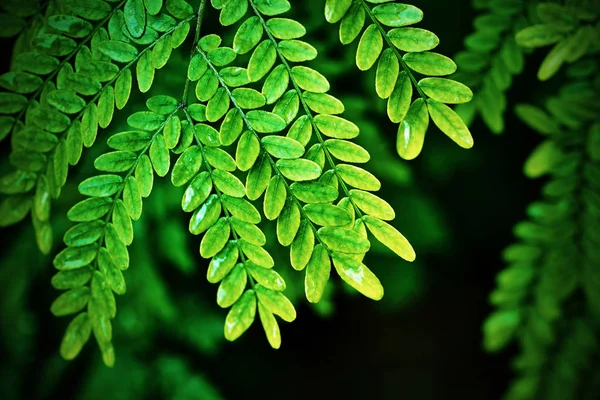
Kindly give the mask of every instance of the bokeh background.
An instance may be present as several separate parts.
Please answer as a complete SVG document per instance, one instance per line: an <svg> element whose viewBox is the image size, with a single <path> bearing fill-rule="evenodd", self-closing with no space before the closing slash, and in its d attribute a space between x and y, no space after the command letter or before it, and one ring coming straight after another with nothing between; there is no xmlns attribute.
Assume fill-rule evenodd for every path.
<svg viewBox="0 0 600 400"><path fill-rule="evenodd" d="M422 154L412 162L401 161L395 152L396 128L385 115L385 103L374 94L374 72L360 73L353 64L357 42L344 48L338 41L337 28L324 21L322 0L293 1L293 11L287 15L304 23L309 32L307 40L319 50L320 57L310 64L329 78L333 94L345 101L346 115L362 129L358 141L373 155L366 167L383 181L382 195L397 210L394 225L410 239L417 252L417 261L408 264L379 246L367 256L366 262L381 279L387 293L381 302L373 302L347 289L339 279L334 278L332 289L318 306L308 305L302 294L303 275L289 268L288 251L276 245L269 249L288 284L287 295L295 302L299 314L295 323L282 325L283 344L280 350L271 350L258 323L233 344L224 340L222 330L226 312L215 305L216 286L205 281L207 262L198 256L199 238L187 233L188 217L179 207L182 190L171 187L168 177L158 181L153 194L144 204L143 218L135 224L135 240L131 248L131 266L125 275L129 290L116 300L119 310L115 323L116 366L111 370L103 366L94 343L89 343L78 358L70 363L59 358L58 347L68 320L53 317L48 308L58 293L49 284L54 271L50 259L39 254L28 222L3 230L0 248L0 392L3 399L258 399L324 399L328 398L489 400L499 398L511 376L509 362L515 348L493 356L482 352L481 323L491 309L486 298L494 285L494 275L502 268L501 249L512 241L512 226L525 217L525 206L538 196L539 184L522 176L522 164L539 139L508 111L504 135L492 135L479 120L471 126L476 146L470 150L461 149L431 125ZM473 11L470 0L447 1L411 1L426 13L421 27L433 30L442 40L438 52L452 56L461 50L464 37L472 31ZM102 145L111 134L124 129L126 116L143 108L145 99L154 94L181 94L190 43L186 42L158 74L152 90L145 95L135 94L125 110L117 114L112 126L99 135ZM86 152L83 162L74 170L53 212L57 252L60 248L60 238L69 226L65 216L69 207L80 199L76 184L93 173L93 159L105 149L100 145ZM533 53L523 74L515 80L509 94L509 105L532 100L541 95L534 77L539 61ZM221 32L215 11L206 15L203 33ZM2 71L8 70L11 40L3 40ZM8 169L6 142L1 144L0 173ZM275 243L273 223L264 227L270 243ZM232 35L223 34L225 43L231 43Z"/></svg>

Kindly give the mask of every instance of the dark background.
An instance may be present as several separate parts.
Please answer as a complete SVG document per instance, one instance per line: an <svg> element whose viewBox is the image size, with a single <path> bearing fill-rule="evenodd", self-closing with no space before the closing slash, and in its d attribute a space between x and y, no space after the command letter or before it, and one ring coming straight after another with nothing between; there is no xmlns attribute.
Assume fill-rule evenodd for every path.
<svg viewBox="0 0 600 400"><path fill-rule="evenodd" d="M164 316L136 332L116 333L117 366L111 373L99 364L95 343L89 343L75 362L60 361L56 352L67 321L54 318L47 310L57 292L50 287L51 260L37 255L28 222L2 231L2 327L0 383L10 398L175 398L170 385L184 386L201 378L207 386L192 386L201 397L177 397L212 399L211 386L226 399L282 398L457 399L498 399L511 377L509 364L514 348L495 356L482 352L481 324L491 309L486 298L494 286L494 276L502 267L501 250L512 241L511 227L525 216L525 205L537 198L539 185L523 177L522 164L539 139L519 122L508 109L505 134L496 137L477 119L470 128L476 141L473 150L462 150L431 125L423 152L416 161L406 162L395 156L392 168L411 173L411 180L385 179L383 194L398 212L394 223L414 244L419 258L415 267L388 255L367 256L367 263L381 278L390 301L375 302L337 290L334 295L335 312L329 314L297 302L298 318L291 324L282 323L283 348L271 351L258 322L236 343L225 342L218 334L195 346L174 331L180 323L165 310L156 313ZM221 330L225 312L213 304L216 287L204 282L206 263L197 256L198 238L189 238L186 245L194 260L191 272L161 251L161 219L187 220L182 212L161 210L158 199L143 211L154 215L134 245L131 270L144 263L157 267L163 289L176 299L177 315L196 315L201 322L189 328L191 334L206 335L206 329ZM344 49L337 42L337 26L326 25L322 16L323 1L313 1L297 5L294 17L309 27L308 40L320 50L322 60L311 65L328 75L335 96L374 99L373 73L362 74L351 64L356 43ZM437 51L451 56L461 50L463 38L472 31L473 11L468 0L452 2L426 1L413 2L426 13L421 27L434 31L443 41ZM382 112L384 101L368 107L355 121L353 113L345 115L362 127L371 124L380 133L363 144L373 153L381 146L394 153L395 128ZM532 100L537 62L534 55L509 93L509 104ZM55 209L58 242L68 225L59 218L79 198L73 189ZM92 151L71 176L74 186L91 171ZM207 14L204 32L219 32L215 12ZM147 95L136 95L126 110L138 111ZM164 361L165 357L184 361L185 373ZM119 303L135 296L135 280ZM181 60L187 59L188 42L181 47ZM2 159L6 160L8 142L2 142ZM4 57L3 70L8 70L8 57ZM2 47L8 49L11 41L3 40ZM142 300L135 307L145 307Z"/></svg>

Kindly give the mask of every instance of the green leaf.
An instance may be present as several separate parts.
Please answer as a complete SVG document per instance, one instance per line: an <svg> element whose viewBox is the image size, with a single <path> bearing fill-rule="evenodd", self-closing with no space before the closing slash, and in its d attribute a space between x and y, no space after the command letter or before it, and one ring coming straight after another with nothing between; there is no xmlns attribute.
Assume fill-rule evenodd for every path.
<svg viewBox="0 0 600 400"><path fill-rule="evenodd" d="M247 274L244 265L240 263L235 266L221 282L217 292L217 303L220 307L227 308L232 306L242 295L247 284Z"/></svg>
<svg viewBox="0 0 600 400"><path fill-rule="evenodd" d="M433 52L424 52L420 53L408 53L403 56L404 62L413 70L421 74L431 76L441 76L453 74L456 71L457 67L453 60L441 54Z"/></svg>
<svg viewBox="0 0 600 400"><path fill-rule="evenodd" d="M244 122L243 118L242 113L238 108L233 108L228 112L223 121L220 128L219 134L221 143L226 146L233 144L238 138L242 132L244 128Z"/></svg>
<svg viewBox="0 0 600 400"><path fill-rule="evenodd" d="M145 52L139 59L136 65L136 75L140 92L145 93L150 89L153 83L155 74L155 69L152 62L152 54L149 52Z"/></svg>
<svg viewBox="0 0 600 400"><path fill-rule="evenodd" d="M294 269L299 271L305 268L305 267L309 261L315 246L314 243L315 236L312 227L308 221L304 220L301 224L297 234L291 246L290 253L290 258L291 264Z"/></svg>
<svg viewBox="0 0 600 400"><path fill-rule="evenodd" d="M159 129L166 118L161 115L152 112L146 111L140 111L142 112L137 112L131 115L127 118L127 122L132 128L149 131L153 131Z"/></svg>
<svg viewBox="0 0 600 400"><path fill-rule="evenodd" d="M364 221L368 229L377 239L379 241L402 258L408 261L414 261L416 257L414 250L406 238L392 226L376 218L367 215L364 217Z"/></svg>
<svg viewBox="0 0 600 400"><path fill-rule="evenodd" d="M259 110L250 111L246 114L246 118L251 126L256 132L263 133L274 133L282 131L286 126L285 120L278 115L270 112Z"/></svg>
<svg viewBox="0 0 600 400"><path fill-rule="evenodd" d="M11 196L4 198L0 204L0 226L3 227L17 223L27 216L31 207L31 195L22 195L20 196Z"/></svg>
<svg viewBox="0 0 600 400"><path fill-rule="evenodd" d="M306 34L306 30L304 26L300 23L294 20L285 18L272 18L266 21L267 27L272 35L276 38L281 40L298 39ZM261 32L262 35L262 29Z"/></svg>
<svg viewBox="0 0 600 400"><path fill-rule="evenodd" d="M352 0L327 0L325 6L325 16L326 20L330 23L336 23L342 19L352 4Z"/></svg>
<svg viewBox="0 0 600 400"><path fill-rule="evenodd" d="M280 214L285 204L287 193L284 180L278 175L272 177L267 188L264 200L264 213L266 218L270 220L275 220Z"/></svg>
<svg viewBox="0 0 600 400"><path fill-rule="evenodd" d="M104 276L107 284L111 289L114 293L122 295L126 292L126 284L122 273L120 269L116 266L106 248L101 248L98 255L98 265L99 269Z"/></svg>
<svg viewBox="0 0 600 400"><path fill-rule="evenodd" d="M293 139L287 137L277 136L264 136L261 141L266 151L274 157L282 159L293 159L301 157L304 153L304 147L300 143Z"/></svg>
<svg viewBox="0 0 600 400"><path fill-rule="evenodd" d="M53 34L42 34L36 36L32 41L33 46L39 51L48 55L60 57L65 56L72 52L76 47L77 45L75 41L64 36Z"/></svg>
<svg viewBox="0 0 600 400"><path fill-rule="evenodd" d="M352 222L351 215L344 209L335 205L324 203L317 204L308 204L303 207L306 214L313 223L323 226L345 226Z"/></svg>
<svg viewBox="0 0 600 400"><path fill-rule="evenodd" d="M233 197L244 197L246 193L245 192L245 188L243 184L237 177L226 171L217 169L212 171L212 175L215 186L223 193Z"/></svg>
<svg viewBox="0 0 600 400"><path fill-rule="evenodd" d="M314 249L308 263L305 278L305 293L308 301L312 303L318 303L321 299L325 290L326 285L329 279L331 270L331 261L327 249L322 244L318 244Z"/></svg>
<svg viewBox="0 0 600 400"><path fill-rule="evenodd" d="M150 147L149 156L155 171L158 176L163 177L168 173L170 166L170 154L165 142L163 135L159 134L155 136L155 137Z"/></svg>
<svg viewBox="0 0 600 400"><path fill-rule="evenodd" d="M74 247L68 247L57 254L53 261L53 264L56 269L63 271L76 269L84 267L90 264L95 258L97 253L97 249L95 245L86 245L88 246Z"/></svg>
<svg viewBox="0 0 600 400"><path fill-rule="evenodd" d="M360 33L364 25L366 17L366 13L363 5L359 2L352 2L351 7L343 18L340 25L339 35L341 43L345 45L353 42Z"/></svg>
<svg viewBox="0 0 600 400"><path fill-rule="evenodd" d="M0 94L0 114L14 114L20 111L24 108L27 103L27 98L21 95L16 94L12 93L2 92Z"/></svg>
<svg viewBox="0 0 600 400"><path fill-rule="evenodd" d="M113 209L112 218L113 225L119 236L119 237L124 244L129 245L133 242L133 230L132 221L122 200L117 199L115 203L115 208Z"/></svg>
<svg viewBox="0 0 600 400"><path fill-rule="evenodd" d="M90 20L100 20L104 18L109 14L111 10L111 6L107 3L101 0L80 0L76 1L72 1L68 3L68 7L72 12L81 17Z"/></svg>
<svg viewBox="0 0 600 400"><path fill-rule="evenodd" d="M328 94L324 93L318 93L304 92L303 97L305 101L310 108L317 113L324 114L340 114L344 112L345 108L342 102L334 97Z"/></svg>
<svg viewBox="0 0 600 400"><path fill-rule="evenodd" d="M189 229L192 234L200 234L212 226L219 218L221 211L221 204L218 200L217 196L213 193L194 213L189 224Z"/></svg>
<svg viewBox="0 0 600 400"><path fill-rule="evenodd" d="M261 216L257 209L250 203L246 200L241 198L237 198L226 195L222 195L221 199L222 199L223 204L232 215L234 217L241 221L253 224L258 224L261 220Z"/></svg>
<svg viewBox="0 0 600 400"><path fill-rule="evenodd" d="M215 122L222 118L226 114L229 109L230 105L230 100L229 95L225 89L226 88L218 88L215 94L208 103L206 110L206 116L209 122Z"/></svg>
<svg viewBox="0 0 600 400"><path fill-rule="evenodd" d="M263 246L266 242L266 238L263 232L254 224L239 220L235 218L231 218L230 222L233 228L240 238L243 239L249 243L259 246Z"/></svg>
<svg viewBox="0 0 600 400"><path fill-rule="evenodd" d="M473 94L471 90L468 87L461 83L453 80L441 78L424 78L418 82L418 84L425 94L434 100L448 104L454 104L465 103L471 101Z"/></svg>
<svg viewBox="0 0 600 400"><path fill-rule="evenodd" d="M258 304L259 316L262 324L266 335L270 345L275 349L280 348L281 342L281 337L279 327L276 320L274 316L271 312L266 309L267 308L260 303Z"/></svg>
<svg viewBox="0 0 600 400"><path fill-rule="evenodd" d="M387 112L391 121L395 123L400 123L405 117L410 107L413 93L412 83L408 74L403 70L399 75L394 89L389 98L387 106Z"/></svg>
<svg viewBox="0 0 600 400"><path fill-rule="evenodd" d="M537 24L535 25L531 25L519 31L515 36L518 45L525 47L541 47L556 43L564 37L565 33L564 28L558 25L550 24Z"/></svg>
<svg viewBox="0 0 600 400"><path fill-rule="evenodd" d="M97 110L97 115L98 123L101 128L107 128L110 124L112 120L114 112L115 103L114 94L114 90L112 86L107 86L104 90L98 101Z"/></svg>
<svg viewBox="0 0 600 400"><path fill-rule="evenodd" d="M60 290L65 290L80 287L86 284L91 278L93 273L93 269L89 266L73 270L61 271L57 272L51 279L51 283L54 288Z"/></svg>
<svg viewBox="0 0 600 400"><path fill-rule="evenodd" d="M414 6L406 4L393 3L389 3L376 6L372 9L371 13L378 21L387 26L394 27L401 27L415 24L419 22L423 19L423 13L421 10Z"/></svg>
<svg viewBox="0 0 600 400"><path fill-rule="evenodd" d="M76 95L73 91L67 90L54 90L48 94L47 100L49 104L53 106L58 110L65 113L69 114L73 114L79 112L85 107L86 103L82 98Z"/></svg>
<svg viewBox="0 0 600 400"><path fill-rule="evenodd" d="M261 285L269 289L276 291L281 291L285 290L286 286L285 282L281 276L277 272L272 269L269 269L258 266L251 262L246 262L245 266L252 277Z"/></svg>
<svg viewBox="0 0 600 400"><path fill-rule="evenodd" d="M280 243L284 246L290 246L297 234L300 225L300 212L297 204L293 200L291 196L287 200L285 205L277 220L277 236Z"/></svg>
<svg viewBox="0 0 600 400"><path fill-rule="evenodd" d="M304 202L309 204L318 203L331 203L339 196L337 189L333 186L319 182L294 182L290 187L291 190L295 197Z"/></svg>
<svg viewBox="0 0 600 400"><path fill-rule="evenodd" d="M63 238L64 243L68 246L85 246L93 243L103 235L104 231L104 221L100 220L92 220L94 221L80 223L73 226L66 232Z"/></svg>
<svg viewBox="0 0 600 400"><path fill-rule="evenodd" d="M285 58L289 61L294 62L302 62L312 60L316 58L318 53L316 49L311 45L303 41L295 40L284 40L278 43L278 48L281 54Z"/></svg>
<svg viewBox="0 0 600 400"><path fill-rule="evenodd" d="M201 167L203 158L202 156L202 152L199 146L191 146L182 153L174 165L171 176L172 183L176 186L181 186L188 182L197 174Z"/></svg>
<svg viewBox="0 0 600 400"><path fill-rule="evenodd" d="M538 132L547 135L560 133L561 129L558 123L548 114L543 110L534 106L526 104L517 104L515 107L515 113L523 122Z"/></svg>
<svg viewBox="0 0 600 400"><path fill-rule="evenodd" d="M200 253L203 258L209 258L213 257L221 251L229 240L230 232L230 226L226 218L220 218L215 224L208 229L201 242L200 247Z"/></svg>
<svg viewBox="0 0 600 400"><path fill-rule="evenodd" d="M371 215L377 218L385 220L391 220L395 217L395 213L392 207L384 200L371 193L360 190L352 189L350 192L350 198L356 205L361 210L368 215Z"/></svg>
<svg viewBox="0 0 600 400"><path fill-rule="evenodd" d="M209 147L204 150L205 152L205 157L209 164L215 168L218 169L227 171L232 172L236 170L236 166L235 162L231 156L225 151L220 148L214 147Z"/></svg>
<svg viewBox="0 0 600 400"><path fill-rule="evenodd" d="M336 168L339 175L345 183L358 189L373 191L378 191L381 187L381 183L376 177L369 172L361 168L347 164L339 164Z"/></svg>
<svg viewBox="0 0 600 400"><path fill-rule="evenodd" d="M313 119L318 129L325 135L333 138L342 139L351 139L357 137L359 133L359 128L353 123L340 117L329 115L318 115Z"/></svg>
<svg viewBox="0 0 600 400"><path fill-rule="evenodd" d="M76 222L83 222L92 221L100 218L110 211L113 203L113 199L109 197L98 197L96 198L90 198L82 201L76 204L68 211L67 216L69 220Z"/></svg>
<svg viewBox="0 0 600 400"><path fill-rule="evenodd" d="M123 180L120 176L111 174L100 175L89 178L79 184L78 189L81 194L94 197L110 196L114 194L121 188Z"/></svg>
<svg viewBox="0 0 600 400"><path fill-rule="evenodd" d="M60 295L52 304L50 308L53 315L58 316L64 316L76 313L82 310L86 305L90 296L90 292L88 286L83 286L78 288L72 289Z"/></svg>
<svg viewBox="0 0 600 400"><path fill-rule="evenodd" d="M473 147L473 139L467 127L460 117L450 108L444 104L432 99L427 99L428 110L432 119L438 128L448 136L460 146L467 149Z"/></svg>
<svg viewBox="0 0 600 400"><path fill-rule="evenodd" d="M370 153L362 147L354 143L345 140L333 139L327 139L324 144L328 151L336 158L340 161L358 163L367 163L370 159Z"/></svg>
<svg viewBox="0 0 600 400"><path fill-rule="evenodd" d="M326 226L318 230L318 236L328 248L334 251L338 251L343 253L360 254L366 253L370 247L369 241L363 236L353 230L339 227L330 227Z"/></svg>
<svg viewBox="0 0 600 400"><path fill-rule="evenodd" d="M408 52L421 52L431 50L439 45L439 38L434 33L424 29L418 28L397 28L389 31L388 36L394 46L403 51Z"/></svg>
<svg viewBox="0 0 600 400"><path fill-rule="evenodd" d="M236 163L238 167L242 171L246 171L250 169L255 163L259 155L260 151L260 143L255 134L249 131L245 131L242 135L238 143L236 154Z"/></svg>
<svg viewBox="0 0 600 400"><path fill-rule="evenodd" d="M229 0L225 5L221 11L219 19L221 25L225 26L229 26L234 24L240 20L246 13L248 9L248 0Z"/></svg>
<svg viewBox="0 0 600 400"><path fill-rule="evenodd" d="M233 306L226 317L224 334L226 339L232 341L241 336L250 326L253 322L256 314L257 303L255 294L253 290L249 288Z"/></svg>
<svg viewBox="0 0 600 400"><path fill-rule="evenodd" d="M127 43L122 42L113 40L109 40L103 42L99 44L98 49L102 54L106 56L115 61L125 63L129 62L135 59L138 54L137 48Z"/></svg>
<svg viewBox="0 0 600 400"><path fill-rule="evenodd" d="M272 169L267 155L263 154L250 170L247 176L246 185L246 190L248 199L253 200L257 200L267 187L271 178Z"/></svg>
<svg viewBox="0 0 600 400"><path fill-rule="evenodd" d="M253 89L249 88L237 88L232 91L232 95L236 102L238 106L244 109L254 109L259 108L265 105L266 101L265 97L259 92Z"/></svg>
<svg viewBox="0 0 600 400"><path fill-rule="evenodd" d="M153 184L153 174L151 162L148 156L144 154L139 158L137 166L136 165L135 176L136 181L141 197L148 197L152 190Z"/></svg>
<svg viewBox="0 0 600 400"><path fill-rule="evenodd" d="M259 12L265 15L272 16L284 13L290 10L291 6L288 0L256 0L252 2Z"/></svg>
<svg viewBox="0 0 600 400"><path fill-rule="evenodd" d="M97 170L101 171L110 172L123 172L127 171L133 167L137 159L136 154L128 151L116 151L112 152L106 153L98 157L94 162L94 166Z"/></svg>
<svg viewBox="0 0 600 400"><path fill-rule="evenodd" d="M249 61L247 74L250 82L256 82L263 78L272 68L277 58L277 52L271 41L268 39L260 43L255 49Z"/></svg>
<svg viewBox="0 0 600 400"><path fill-rule="evenodd" d="M248 259L259 266L265 268L272 268L274 264L274 261L268 252L263 248L259 246L249 243L242 239L240 241L241 249Z"/></svg>
<svg viewBox="0 0 600 400"><path fill-rule="evenodd" d="M260 284L255 286L256 294L260 303L264 305L266 309L276 315L280 316L285 322L292 322L296 317L296 312L292 304L287 297L280 292L269 289Z"/></svg>
<svg viewBox="0 0 600 400"><path fill-rule="evenodd" d="M174 149L177 145L181 136L181 122L178 116L173 116L168 119L164 126L163 131L163 136L165 140L165 145L170 149Z"/></svg>
<svg viewBox="0 0 600 400"><path fill-rule="evenodd" d="M304 181L316 179L320 176L322 171L318 164L312 161L304 159L280 159L276 164L282 175L293 181Z"/></svg>
<svg viewBox="0 0 600 400"><path fill-rule="evenodd" d="M359 69L363 71L369 70L376 62L383 48L383 39L377 25L372 23L365 31L360 39L356 56L356 64Z"/></svg>
<svg viewBox="0 0 600 400"><path fill-rule="evenodd" d="M150 97L146 102L146 105L150 111L154 113L163 115L167 115L176 111L178 107L179 102L174 98L170 96L162 95Z"/></svg>
<svg viewBox="0 0 600 400"><path fill-rule="evenodd" d="M270 73L266 79L263 85L262 89L262 93L266 100L266 104L272 104L276 102L286 91L288 87L289 83L289 74L285 66L281 64L275 67Z"/></svg>
<svg viewBox="0 0 600 400"><path fill-rule="evenodd" d="M322 75L316 71L308 67L302 66L294 66L291 71L292 77L300 88L307 91L318 93L325 93L330 89L330 85L326 78Z"/></svg>
<svg viewBox="0 0 600 400"><path fill-rule="evenodd" d="M283 118L287 124L291 123L295 118L298 113L299 109L300 103L299 97L295 90L290 90L284 94L274 107L273 112Z"/></svg>
<svg viewBox="0 0 600 400"><path fill-rule="evenodd" d="M343 280L366 297L375 300L379 300L383 297L384 291L382 286L378 278L363 264L350 256L334 252L332 256L334 266L337 272Z"/></svg>
<svg viewBox="0 0 600 400"><path fill-rule="evenodd" d="M258 44L262 38L263 34L263 27L257 15L249 18L241 24L236 33L233 42L233 50L239 54L246 54ZM266 23L268 24L271 20Z"/></svg>
<svg viewBox="0 0 600 400"><path fill-rule="evenodd" d="M376 74L376 90L379 97L386 99L391 95L395 87L398 78L399 70L399 62L392 48L386 48L383 52L379 61Z"/></svg>
<svg viewBox="0 0 600 400"><path fill-rule="evenodd" d="M129 265L129 254L125 245L121 240L113 224L111 223L106 225L105 243L109 254L115 264L119 269L124 270L128 269Z"/></svg>
<svg viewBox="0 0 600 400"><path fill-rule="evenodd" d="M142 0L127 0L124 7L124 15L125 21L127 28L131 34L134 38L138 38L142 36L145 30L146 26L146 12Z"/></svg>
<svg viewBox="0 0 600 400"><path fill-rule="evenodd" d="M237 55L233 49L226 47L221 47L208 52L207 57L212 64L216 66L224 66L229 64L234 61Z"/></svg>
<svg viewBox="0 0 600 400"><path fill-rule="evenodd" d="M131 92L132 84L132 76L130 68L122 71L121 75L120 75L115 84L115 105L120 111L125 105L128 101Z"/></svg>
<svg viewBox="0 0 600 400"><path fill-rule="evenodd" d="M60 345L60 356L67 360L71 360L75 358L89 339L92 329L87 313L80 313L70 322L66 330Z"/></svg>
<svg viewBox="0 0 600 400"><path fill-rule="evenodd" d="M303 115L297 119L288 131L287 137L291 138L298 141L304 146L305 146L309 143L312 136L312 125L310 120L307 115Z"/></svg>
<svg viewBox="0 0 600 400"><path fill-rule="evenodd" d="M235 266L239 256L238 246L233 242L229 242L217 255L212 258L207 271L207 280L211 283L217 283L227 276L234 267Z"/></svg>
<svg viewBox="0 0 600 400"><path fill-rule="evenodd" d="M192 211L198 207L208 198L212 191L213 183L209 173L205 171L203 171L195 177L186 189L182 198L182 209L187 212Z"/></svg>
<svg viewBox="0 0 600 400"><path fill-rule="evenodd" d="M211 126L203 124L198 124L194 126L195 135L204 145L209 146L219 146L220 144L219 132Z"/></svg>
<svg viewBox="0 0 600 400"><path fill-rule="evenodd" d="M425 137L429 124L429 113L425 102L421 97L413 102L404 118L398 128L396 147L398 153L404 160L411 160L417 157L420 153L422 149Z"/></svg>

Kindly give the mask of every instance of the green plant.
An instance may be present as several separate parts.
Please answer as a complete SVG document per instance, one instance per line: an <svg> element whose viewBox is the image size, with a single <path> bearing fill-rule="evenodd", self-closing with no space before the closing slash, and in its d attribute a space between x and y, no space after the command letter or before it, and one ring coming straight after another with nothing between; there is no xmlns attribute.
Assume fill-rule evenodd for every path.
<svg viewBox="0 0 600 400"><path fill-rule="evenodd" d="M75 224L64 235L65 248L54 257L53 287L65 291L52 303L51 310L56 317L76 314L68 326L60 348L63 358L74 359L93 332L107 366L114 365L111 322L117 311L115 296L126 293L125 271L130 265L128 247L134 240L134 222L141 218L144 199L151 195L155 175L163 177L169 174L174 187L187 185L181 203L183 211L192 213L188 229L195 235L204 234L200 243L200 256L211 260L207 273L208 282L218 283L217 304L230 309L225 322L225 338L235 341L254 321L257 311L271 346L279 348L281 340L276 315L289 323L297 317L293 305L283 293L286 283L274 269L274 258L263 247L268 239L257 225L263 217L276 222L278 243L290 249L290 265L298 271L305 270L305 295L310 302L320 302L333 267L343 280L367 297L378 301L384 295L380 281L361 261L371 246L368 233L408 262L416 257L409 242L389 223L396 215L389 203L372 193L382 186L375 176L354 164L368 162L370 154L351 140L360 134L357 125L338 115L344 112L344 104L329 93L328 79L303 63L317 58L316 48L301 39L307 31L299 21L280 17L292 7L288 1L245 0L211 1L187 2L183 0L147 1L68 0L37 4L11 2L6 8L14 14L2 35L21 34L14 50L11 70L0 77L2 117L0 135L11 143L10 162L15 169L0 178L0 225L9 226L31 215L38 248L45 254L52 252L51 204L67 181L69 168L85 157L83 150L96 145L100 130L110 128L113 115L126 107L135 81L140 92L149 92L155 77L187 40L192 48L181 85L182 97L174 97L172 91L147 98L145 110L136 110L127 117L128 128L108 137L108 148L93 161L98 172L78 183L79 193L87 197L70 207L66 217ZM439 76L451 74L457 69L452 59L430 52L440 41L430 30L403 27L419 22L424 15L417 7L375 0L372 10L364 1L326 1L324 14L331 23L341 19L341 42L348 43L362 31L365 13L372 21L359 43L357 62L360 69L369 69L379 58L385 38L388 47L378 62L377 93L388 100L388 113L392 121L400 124L398 152L405 158L414 158L420 152L430 115L439 128L463 147L472 147L472 137L463 122L445 103L461 103L471 100L471 90L456 81L440 78L415 79L414 73ZM217 15L224 33L235 32L231 47L223 46L221 35L201 33L204 14ZM253 203L263 196L262 214ZM381 25L396 27L387 34ZM414 84L419 99L412 102ZM179 156L171 166L171 155Z"/></svg>
<svg viewBox="0 0 600 400"><path fill-rule="evenodd" d="M490 302L497 308L484 323L484 346L489 351L499 351L514 339L520 343L520 353L513 364L517 374L506 395L506 399L557 399L592 398L597 395L596 359L598 350L598 324L600 313L600 240L600 204L598 195L600 187L600 125L598 99L600 92L600 81L597 76L599 2L567 1L566 4L541 2L534 8L541 23L523 27L516 35L516 42L521 46L537 47L557 43L545 57L538 71L538 80L545 81L556 75L565 62L571 64L561 79L557 95L546 98L542 108L527 103L515 106L516 115L532 129L545 137L525 162L524 171L529 178L538 178L548 174L550 180L542 187L543 199L530 204L527 210L529 219L516 225L513 231L520 242L506 248L503 256L508 265L497 277L497 288L490 294ZM596 22L596 31L589 22Z"/></svg>

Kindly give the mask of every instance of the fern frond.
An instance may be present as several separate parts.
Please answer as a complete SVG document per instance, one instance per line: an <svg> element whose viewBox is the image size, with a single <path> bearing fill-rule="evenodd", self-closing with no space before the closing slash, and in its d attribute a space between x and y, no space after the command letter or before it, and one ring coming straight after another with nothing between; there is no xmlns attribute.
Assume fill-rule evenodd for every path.
<svg viewBox="0 0 600 400"><path fill-rule="evenodd" d="M596 0L578 0L569 1L564 4L549 2L541 2L536 6L537 15L541 23L531 25L520 30L516 36L517 43L523 47L536 48L553 45L539 67L537 76L540 81L545 81L553 77L565 63L572 63L589 54L597 54L600 50L598 38L598 19L600 15L600 2Z"/></svg>
<svg viewBox="0 0 600 400"><path fill-rule="evenodd" d="M456 62L460 70L454 77L472 88L475 94L475 101L457 107L455 111L470 125L478 113L484 122L492 132L499 134L504 131L504 114L506 110L506 91L511 87L513 76L519 75L524 69L524 55L525 49L519 46L515 40L515 33L527 25L526 12L526 2L522 0L503 0L490 2L484 6L485 12L477 16L474 21L475 32L466 37L464 44L466 49L455 56Z"/></svg>
<svg viewBox="0 0 600 400"><path fill-rule="evenodd" d="M364 71L371 69L377 61L376 90L379 97L387 100L387 113L391 121L399 124L397 138L397 152L403 158L409 160L416 158L423 148L424 140L429 124L430 117L438 128L461 147L470 149L473 145L473 139L469 130L462 120L447 104L460 104L469 102L472 98L472 92L468 87L454 80L440 77L453 74L458 67L449 57L430 51L439 45L439 39L434 33L424 29L408 27L422 21L423 11L411 5L375 0L327 0L325 7L325 16L328 22L335 23L340 22L340 41L345 45L353 42L362 33L367 17L370 20L359 41L356 57L357 68ZM413 101L413 87L417 93L417 99ZM416 74L425 76L417 82ZM376 4L372 9L367 3ZM384 26L393 28L387 32Z"/></svg>
<svg viewBox="0 0 600 400"><path fill-rule="evenodd" d="M171 49L179 46L185 39L189 31L189 22L195 17L191 8L171 6L172 16L166 13L146 14L139 1L121 1L114 7L100 0L94 0L92 6L82 0L74 0L67 3L66 9L56 8L55 13L47 17L48 31L41 31L33 41L33 48L16 56L13 71L0 75L0 86L11 91L0 93L1 112L8 115L0 118L0 138L12 133L10 162L18 170L3 178L2 194L13 195L4 199L0 210L8 212L0 215L0 227L15 223L26 217L36 196L45 199L43 210L34 207L32 215L38 246L43 253L48 254L52 247L52 231L50 223L50 197L56 199L67 179L69 165L78 164L83 148L94 144L99 128L106 128L111 122L115 106L121 110L128 101L132 85L133 74L131 70L135 64L139 91L146 92L152 84L155 68L163 68L171 53ZM143 32L137 39L129 29L136 29L121 9L129 10L137 3L137 23L145 22Z"/></svg>
<svg viewBox="0 0 600 400"><path fill-rule="evenodd" d="M531 105L518 105L517 114L530 126L547 137L533 152L525 165L525 173L532 178L550 174L550 180L543 189L543 201L532 203L528 209L530 220L515 226L515 233L521 242L506 248L504 258L510 265L498 275L498 287L489 298L497 309L484 324L485 346L490 352L499 350L515 339L521 344L521 352L514 364L518 375L508 392L506 399L565 399L577 398L577 381L586 368L593 368L589 360L598 351L596 343L600 318L600 223L600 143L598 139L600 132L599 106L594 101L600 92L598 84L589 76L563 86L557 96L549 99L546 104L546 111ZM573 372L565 375L565 368Z"/></svg>

